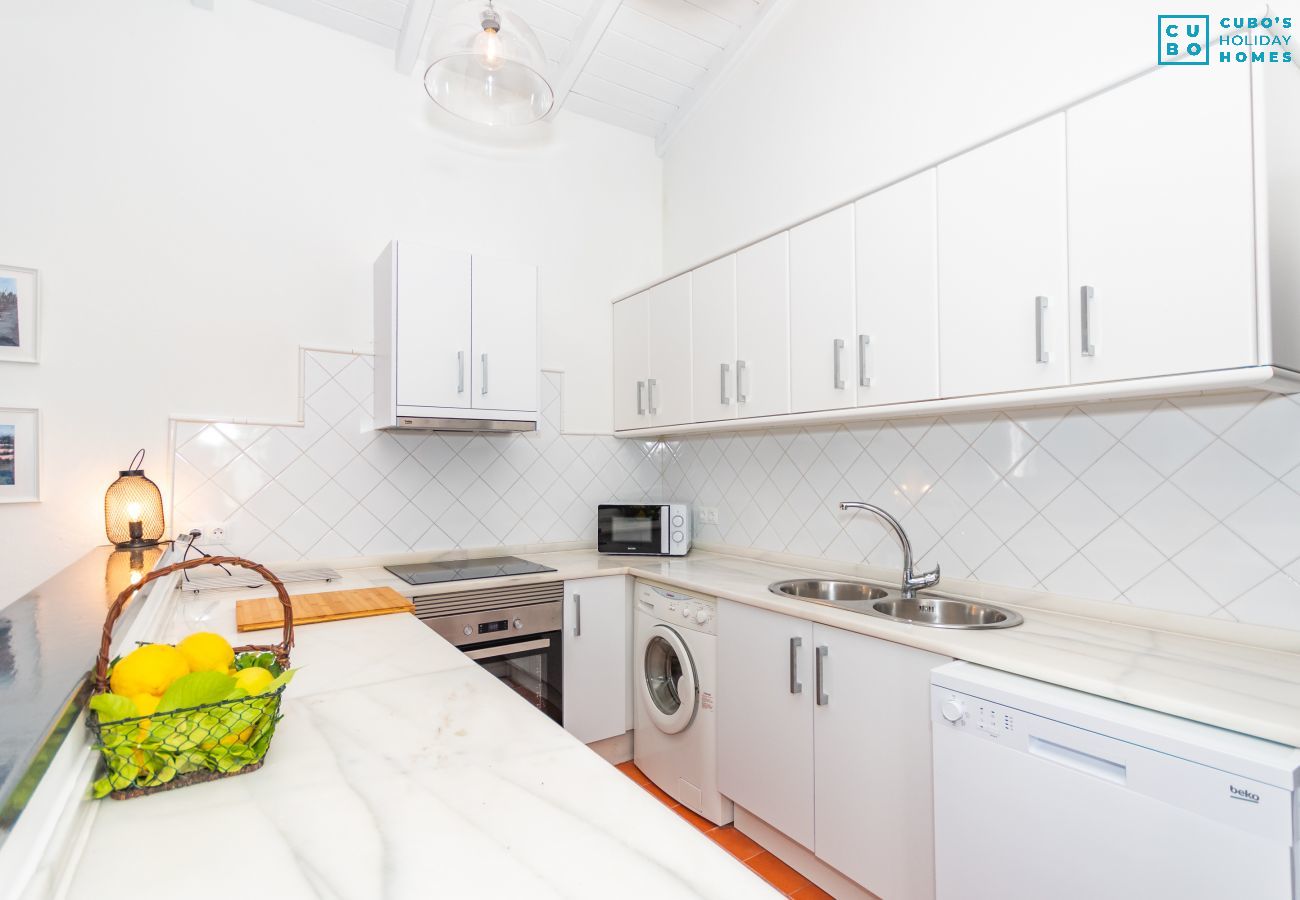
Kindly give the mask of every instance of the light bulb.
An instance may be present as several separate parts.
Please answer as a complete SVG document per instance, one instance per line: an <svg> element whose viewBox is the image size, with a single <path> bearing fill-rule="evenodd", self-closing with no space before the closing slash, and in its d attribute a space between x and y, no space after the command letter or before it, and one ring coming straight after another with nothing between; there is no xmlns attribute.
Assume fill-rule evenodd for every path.
<svg viewBox="0 0 1300 900"><path fill-rule="evenodd" d="M140 522L142 519L142 508L141 503L133 502L127 504L126 511L128 522Z"/></svg>
<svg viewBox="0 0 1300 900"><path fill-rule="evenodd" d="M475 51L483 68L492 71L500 70L504 62L502 40L497 29L492 27L485 27L475 39Z"/></svg>

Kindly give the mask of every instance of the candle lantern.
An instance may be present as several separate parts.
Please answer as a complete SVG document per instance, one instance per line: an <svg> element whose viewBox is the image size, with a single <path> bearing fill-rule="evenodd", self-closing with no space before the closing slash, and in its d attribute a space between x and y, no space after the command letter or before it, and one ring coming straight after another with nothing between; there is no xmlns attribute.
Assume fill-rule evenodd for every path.
<svg viewBox="0 0 1300 900"><path fill-rule="evenodd" d="M120 470L118 479L111 484L105 495L105 528L108 539L119 548L136 549L156 545L164 532L164 519L161 493L156 484L145 476L142 466L145 453L143 449L136 454L127 470Z"/></svg>

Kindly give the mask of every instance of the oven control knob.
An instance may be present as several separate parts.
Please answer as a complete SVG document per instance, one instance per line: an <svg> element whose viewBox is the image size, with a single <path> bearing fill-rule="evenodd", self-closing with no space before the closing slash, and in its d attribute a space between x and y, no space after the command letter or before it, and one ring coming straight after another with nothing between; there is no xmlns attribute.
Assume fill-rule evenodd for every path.
<svg viewBox="0 0 1300 900"><path fill-rule="evenodd" d="M681 515L677 515L672 517L672 526L679 528L684 525L684 519Z"/></svg>
<svg viewBox="0 0 1300 900"><path fill-rule="evenodd" d="M463 634L466 636L470 636L473 634L473 630L472 626L466 625L463 629Z"/></svg>
<svg viewBox="0 0 1300 900"><path fill-rule="evenodd" d="M678 543L682 543L684 540L684 536L683 532L679 531L675 531L672 535L673 542Z"/></svg>
<svg viewBox="0 0 1300 900"><path fill-rule="evenodd" d="M940 710L941 714L945 720L952 723L956 723L965 718L966 713L964 704L961 700L954 698L950 698L942 702Z"/></svg>
<svg viewBox="0 0 1300 900"><path fill-rule="evenodd" d="M520 618L515 618L513 621L513 627L517 630L522 630L524 626L523 620Z"/></svg>
<svg viewBox="0 0 1300 900"><path fill-rule="evenodd" d="M696 612L695 619L696 623L702 625L706 624L709 620L710 617L707 609L701 608Z"/></svg>

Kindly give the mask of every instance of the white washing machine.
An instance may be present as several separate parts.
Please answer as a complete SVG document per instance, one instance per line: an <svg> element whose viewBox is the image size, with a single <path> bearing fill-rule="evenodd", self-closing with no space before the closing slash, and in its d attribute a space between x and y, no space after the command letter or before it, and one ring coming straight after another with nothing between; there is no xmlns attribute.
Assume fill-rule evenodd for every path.
<svg viewBox="0 0 1300 900"><path fill-rule="evenodd" d="M685 806L719 825L733 820L733 804L718 792L716 766L716 712L713 699L716 681L716 600L638 581L635 590L635 638L633 659L634 707L634 762L652 782Z"/></svg>

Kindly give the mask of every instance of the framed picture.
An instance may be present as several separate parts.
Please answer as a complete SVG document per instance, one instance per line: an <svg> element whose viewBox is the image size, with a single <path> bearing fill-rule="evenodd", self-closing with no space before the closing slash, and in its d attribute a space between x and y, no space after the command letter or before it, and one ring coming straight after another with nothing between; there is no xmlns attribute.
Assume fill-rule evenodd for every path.
<svg viewBox="0 0 1300 900"><path fill-rule="evenodd" d="M33 409L0 408L0 503L35 502L39 500L39 412Z"/></svg>
<svg viewBox="0 0 1300 900"><path fill-rule="evenodd" d="M0 362L14 362L35 363L38 359L38 272L34 269L0 266Z"/></svg>

